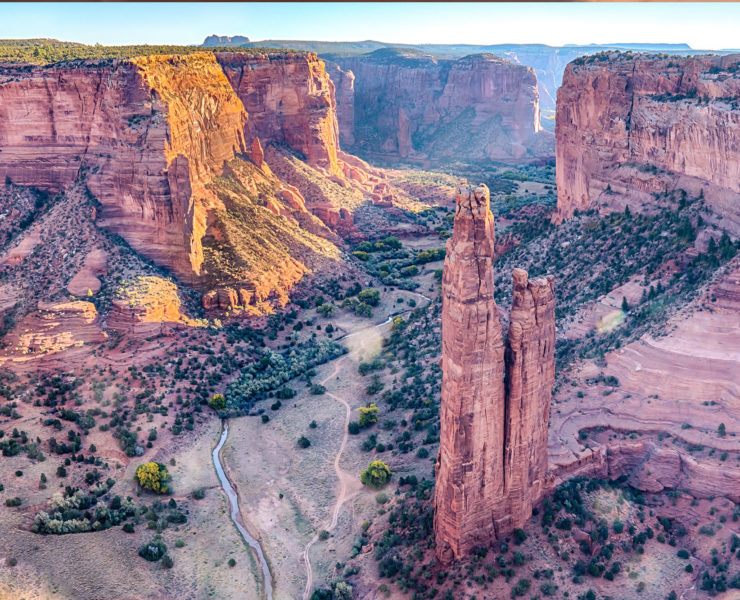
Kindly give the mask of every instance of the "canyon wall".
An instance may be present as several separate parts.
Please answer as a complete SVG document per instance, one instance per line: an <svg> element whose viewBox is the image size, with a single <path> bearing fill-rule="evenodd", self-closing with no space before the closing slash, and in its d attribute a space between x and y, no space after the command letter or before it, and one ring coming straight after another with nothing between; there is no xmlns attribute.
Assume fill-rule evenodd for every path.
<svg viewBox="0 0 740 600"><path fill-rule="evenodd" d="M26 65L0 65L0 186L33 187L52 193L63 193L80 180L99 203L97 223L122 237L134 250L176 274L181 281L205 289L231 284L251 301L237 303L255 308L271 297L286 301L285 292L311 269L316 260L337 259L337 236L312 214L319 212L330 222L341 209L327 204L307 207L301 191L275 174L265 161L264 148L282 147L307 161L303 167L316 178L369 177L350 164L354 158L339 152L333 85L316 55L303 53L260 54L204 52L181 56L153 56L124 60L73 61L44 66Z"/></svg>
<svg viewBox="0 0 740 600"><path fill-rule="evenodd" d="M354 90L355 74L350 70L346 71L342 70L340 66L330 62L326 62L327 71L335 87L336 109L339 133L340 144L345 147L349 147L355 144L354 128L355 126L354 103L355 89Z"/></svg>
<svg viewBox="0 0 740 600"><path fill-rule="evenodd" d="M261 140L262 144L284 144L303 155L309 165L322 168L332 174L341 174L341 168L337 155L339 147L334 88L323 63L314 53L261 54L256 55L224 52L215 55L250 117L250 131Z"/></svg>
<svg viewBox="0 0 740 600"><path fill-rule="evenodd" d="M206 186L211 176L221 173L223 163L245 149L244 128L248 117L212 54L198 54L180 58L155 57L124 61L90 61L50 67L21 67L0 69L0 179L59 193L84 174L89 189L101 204L99 222L124 238L134 249L189 281L199 274L203 258L200 240L204 232L209 201Z"/></svg>
<svg viewBox="0 0 740 600"><path fill-rule="evenodd" d="M456 194L457 205L452 238L447 242L442 284L442 398L440 412L440 449L436 467L435 508L434 522L437 556L446 563L470 554L476 548L504 538L531 517L533 507L546 490L548 418L554 374L555 319L552 277L529 280L525 270L514 270L514 292L506 350L494 294L494 220L490 208L490 195L486 186L471 187L461 183Z"/></svg>
<svg viewBox="0 0 740 600"><path fill-rule="evenodd" d="M409 50L382 49L363 56L335 59L342 71L351 70L354 75L353 115L355 145L352 151L388 159L401 158L414 161L441 160L521 160L553 156L553 135L541 130L536 75L527 67L512 64L489 54L472 55L456 60L439 60L421 52ZM341 128L350 128L343 120L345 96L337 97ZM330 71L338 84L342 79L334 71Z"/></svg>
<svg viewBox="0 0 740 600"><path fill-rule="evenodd" d="M598 209L623 209L626 204L637 209L657 204L657 195L668 189L684 189L692 195L703 194L709 207L723 217L722 226L740 233L740 55L679 57L610 53L583 58L569 63L557 99L556 133L557 147L556 153L558 200L557 221L570 217L575 210Z"/></svg>

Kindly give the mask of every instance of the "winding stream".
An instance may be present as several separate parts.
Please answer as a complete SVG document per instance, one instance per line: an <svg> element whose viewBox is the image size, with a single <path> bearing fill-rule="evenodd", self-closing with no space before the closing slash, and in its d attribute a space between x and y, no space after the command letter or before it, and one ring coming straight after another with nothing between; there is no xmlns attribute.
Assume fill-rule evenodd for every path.
<svg viewBox="0 0 740 600"><path fill-rule="evenodd" d="M258 556L263 576L265 594L266 600L273 600L273 584L266 558L258 540L252 537L241 522L237 493L231 484L223 469L219 454L228 436L228 421L224 420L222 433L219 442L212 452L213 461L218 478L222 488L228 497L231 518L247 545L255 550ZM347 485L345 479L349 474L343 472L339 463L347 441L347 426L350 419L351 411L349 403L328 391L328 395L343 404L345 409L345 423L343 440L334 462L334 467L340 483L340 491L332 511L332 519L328 527L329 531L333 530L337 523L340 509L347 499ZM307 572L307 580L303 598L308 598L313 586L312 569L308 551L318 538L318 532L304 549L303 556ZM395 316L407 313L414 309L407 309L389 315L384 322L366 327L336 339L338 341L360 334L370 329L379 329L391 323ZM336 361L334 369L321 383L325 383L336 375L340 364L349 355L345 355ZM422 294L410 292L430 303L431 299Z"/></svg>
<svg viewBox="0 0 740 600"><path fill-rule="evenodd" d="M258 556L263 576L265 596L268 600L272 600L273 596L272 580L268 565L261 547L258 541L251 536L241 522L237 494L230 482L224 471L221 463L219 454L228 436L228 422L224 420L223 429L219 442L212 452L213 460L216 472L222 488L228 497L230 509L230 514L231 518L247 545L255 550Z"/></svg>

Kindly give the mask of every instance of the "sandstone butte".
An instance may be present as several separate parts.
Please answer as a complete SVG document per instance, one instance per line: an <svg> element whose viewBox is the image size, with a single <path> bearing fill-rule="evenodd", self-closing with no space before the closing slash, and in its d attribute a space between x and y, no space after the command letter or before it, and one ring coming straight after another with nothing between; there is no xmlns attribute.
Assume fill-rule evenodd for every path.
<svg viewBox="0 0 740 600"><path fill-rule="evenodd" d="M253 290L254 305L274 296L280 297L310 269L309 255L337 256L337 237L319 218L330 224L340 219L340 209L327 201L308 207L300 191L277 177L264 162L263 145L284 145L300 155L320 176L361 175L352 158L339 150L333 86L320 59L312 53L243 54L205 52L182 56L154 56L125 60L74 61L47 66L0 65L0 180L61 194L81 178L100 205L96 222L122 237L138 253L173 272L182 282L207 290L225 283L239 290ZM248 198L258 198L267 211L290 221L277 221L264 214L256 225L279 231L280 245L261 244L276 235L264 235L257 250L243 239L234 241L234 228L226 222L235 200L223 183L225 177L246 190ZM207 243L234 246L243 272L221 273L217 259L208 263ZM258 277L267 261L275 272L267 279Z"/></svg>
<svg viewBox="0 0 740 600"><path fill-rule="evenodd" d="M384 48L363 56L336 59L340 67L328 70L338 91L337 102L342 143L364 151L382 157L424 161L428 159L513 160L554 156L554 137L541 129L537 79L532 69L485 54L472 55L458 60L439 60L417 51ZM471 136L475 136L476 144L469 143Z"/></svg>
<svg viewBox="0 0 740 600"><path fill-rule="evenodd" d="M494 219L490 209L490 194L485 184L474 188L461 183L456 192L457 205L452 238L447 242L442 284L442 372L440 449L436 469L434 529L438 559L446 563L470 554L473 549L501 539L523 525L546 489L548 420L554 373L555 331L553 277L529 279L525 270L514 269L514 289L508 338L505 347L497 306L494 299Z"/></svg>
<svg viewBox="0 0 740 600"><path fill-rule="evenodd" d="M645 209L655 203L654 195L669 189L683 189L696 196L702 193L713 210L723 217L723 228L740 233L740 142L740 55L683 57L666 57L612 53L575 60L567 66L557 98L556 125L556 165L558 196L556 222L568 218L577 210L623 208L627 203L634 209Z"/></svg>

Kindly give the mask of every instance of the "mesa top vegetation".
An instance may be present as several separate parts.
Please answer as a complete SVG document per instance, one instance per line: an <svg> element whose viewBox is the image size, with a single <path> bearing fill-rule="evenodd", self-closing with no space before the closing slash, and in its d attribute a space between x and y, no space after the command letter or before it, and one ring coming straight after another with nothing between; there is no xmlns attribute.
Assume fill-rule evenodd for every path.
<svg viewBox="0 0 740 600"><path fill-rule="evenodd" d="M116 46L88 45L71 42L64 42L52 39L0 39L0 62L27 63L45 65L75 60L114 59L126 59L154 55L178 55L207 52L237 52L251 54L278 53L282 54L298 52L294 50L262 48L228 47L210 47L166 45L142 45Z"/></svg>

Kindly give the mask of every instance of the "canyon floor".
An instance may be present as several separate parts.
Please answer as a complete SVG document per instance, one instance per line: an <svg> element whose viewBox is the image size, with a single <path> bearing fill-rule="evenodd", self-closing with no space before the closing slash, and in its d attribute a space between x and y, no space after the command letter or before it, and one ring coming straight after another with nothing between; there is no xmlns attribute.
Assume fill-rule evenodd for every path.
<svg viewBox="0 0 740 600"><path fill-rule="evenodd" d="M724 260L688 288L670 278L706 248L706 234L684 244L678 237L650 276L624 262L618 274L605 271L616 251L629 253L634 238L617 236L625 227L622 218L585 215L556 230L548 222L553 200L551 167L520 169L521 182L500 168L487 173L470 166L465 172L389 171L391 182L430 207L426 214L399 225L400 247L353 244L361 287L380 291L372 316L359 316L337 296L329 295L326 278L317 277L298 302L246 329L236 317L219 330L191 320L99 339L101 328L77 306L25 321L22 327L42 330L53 343L45 352L22 352L32 345L17 326L3 355L3 392L12 391L21 401L4 402L1 418L5 454L0 461L1 500L22 499L0 510L0 598L261 598L261 574L254 554L246 548L231 520L209 456L222 430L219 416L199 399L227 391L264 347L276 352L301 352L317 339L338 342L350 351L296 375L280 386L296 393L277 402L276 389L229 416L230 432L221 458L239 497L242 519L263 548L272 572L276 599L304 598L310 572L309 595L347 581L357 598L429 598L590 597L663 599L673 590L679 598L736 598L729 586L740 570L734 534L739 536L740 434L740 258ZM512 265L555 274L559 305L558 338L564 340L550 422L550 458L554 495L525 528L523 537L448 570L435 563L431 546L430 496L438 439L440 299L439 278L445 240L449 233L453 183L466 173L490 184L502 251L497 263L497 302L507 314ZM128 534L119 526L83 533L43 536L30 530L37 512L48 510L52 494L70 485L86 489L92 469L115 481L110 493L147 505ZM168 465L173 495L160 498L139 491L132 476L145 459ZM361 486L358 475L373 460L384 460L393 470L392 482L380 491ZM139 557L139 548L159 534L174 562L171 570ZM379 408L379 422L348 436L347 426L370 401ZM129 270L156 277L105 239L95 241ZM46 460L27 450L14 455L10 439L37 442ZM55 422L50 406L61 397L70 413ZM72 451L49 452L49 437L75 446ZM634 229L663 226L633 217ZM167 521L173 510L183 511L187 522ZM78 454L93 462L64 461ZM632 308L622 313L622 296ZM134 435L136 450L125 441Z"/></svg>

